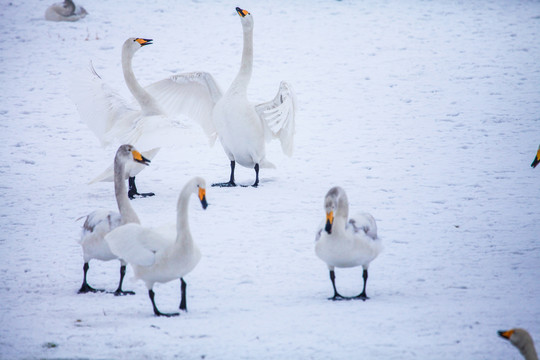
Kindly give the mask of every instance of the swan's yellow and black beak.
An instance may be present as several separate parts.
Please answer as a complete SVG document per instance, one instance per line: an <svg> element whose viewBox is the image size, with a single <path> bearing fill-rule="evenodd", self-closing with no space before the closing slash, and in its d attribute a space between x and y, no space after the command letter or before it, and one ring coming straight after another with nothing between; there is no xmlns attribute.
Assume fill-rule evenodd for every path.
<svg viewBox="0 0 540 360"><path fill-rule="evenodd" d="M153 40L152 39L148 39L138 38L134 40L139 43L141 46L150 45L151 45Z"/></svg>
<svg viewBox="0 0 540 360"><path fill-rule="evenodd" d="M238 7L236 7L236 10L239 16L244 17L250 14L247 10L244 10Z"/></svg>
<svg viewBox="0 0 540 360"><path fill-rule="evenodd" d="M206 192L204 188L199 187L198 194L199 199L204 210L205 209L206 209L208 205L205 194L206 194Z"/></svg>
<svg viewBox="0 0 540 360"><path fill-rule="evenodd" d="M514 332L514 330L506 330L508 331L501 330L503 331L498 331L499 336L500 336L506 339L510 339L510 338Z"/></svg>
<svg viewBox="0 0 540 360"><path fill-rule="evenodd" d="M141 153L136 150L133 150L132 153L134 161L148 166L151 161L143 156Z"/></svg>
<svg viewBox="0 0 540 360"><path fill-rule="evenodd" d="M531 165L531 167L535 168L540 162L540 146L535 157Z"/></svg>
<svg viewBox="0 0 540 360"><path fill-rule="evenodd" d="M329 234L331 234L332 228L333 223L334 219L333 211L331 211L326 214L326 220L325 231Z"/></svg>

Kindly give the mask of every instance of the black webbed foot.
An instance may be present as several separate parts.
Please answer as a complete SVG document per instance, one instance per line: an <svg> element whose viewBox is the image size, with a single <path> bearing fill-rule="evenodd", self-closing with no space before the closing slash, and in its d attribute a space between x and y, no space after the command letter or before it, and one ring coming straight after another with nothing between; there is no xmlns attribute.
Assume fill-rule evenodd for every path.
<svg viewBox="0 0 540 360"><path fill-rule="evenodd" d="M82 294L92 292L90 293L105 292L105 290L103 289L97 289L93 288L86 283L83 283L83 284L79 290L78 289L78 294Z"/></svg>

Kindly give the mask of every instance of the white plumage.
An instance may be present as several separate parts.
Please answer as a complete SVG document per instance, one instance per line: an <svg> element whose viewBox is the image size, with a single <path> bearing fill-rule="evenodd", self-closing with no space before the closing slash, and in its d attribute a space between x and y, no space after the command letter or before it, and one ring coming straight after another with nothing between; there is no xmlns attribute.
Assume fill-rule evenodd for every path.
<svg viewBox="0 0 540 360"><path fill-rule="evenodd" d="M154 97L167 114L172 115L182 114L195 119L205 131L212 145L217 136L231 162L231 173L229 182L213 185L228 186L235 186L234 175L235 164L256 169L255 187L259 182L258 173L260 167L275 167L266 159L265 142L273 138L279 138L285 155L292 155L295 124L296 100L291 86L285 82L281 82L278 92L273 100L256 105L247 100L247 88L251 78L253 63L253 19L250 13L237 7L243 30L243 50L240 70L227 91L223 94L212 75L204 72L196 72L176 75L148 86L146 90Z"/></svg>
<svg viewBox="0 0 540 360"><path fill-rule="evenodd" d="M134 55L141 47L151 44L152 39L128 38L122 46L122 67L125 81L128 88L136 100L136 104L129 104L114 90L107 85L96 72L91 64L90 69L90 77L76 80L72 82L72 97L77 106L80 116L94 133L104 147L116 143L129 143L141 149L149 149L142 152L148 159L152 160L162 146L173 145L178 141L181 131L164 113L156 101L138 82L133 72L132 65L132 59ZM129 198L132 198L137 195L144 196L150 196L154 193L139 194L135 185L135 176L145 168L142 164L129 165L126 177L130 178ZM109 166L105 171L93 179L90 183L101 181L110 181L113 176L112 166Z"/></svg>
<svg viewBox="0 0 540 360"><path fill-rule="evenodd" d="M523 356L525 360L538 360L538 356L534 344L534 342L530 334L525 329L519 328L514 328L516 329L498 331L498 334L502 337L510 341L510 343L516 347L520 352Z"/></svg>
<svg viewBox="0 0 540 360"><path fill-rule="evenodd" d="M131 145L121 145L115 155L114 164L114 180L115 192L119 213L113 211L97 210L91 213L86 217L79 242L83 250L84 265L83 269L84 273L83 283L78 293L96 292L97 290L89 286L87 282L87 275L90 260L95 259L103 261L107 261L119 258L112 253L108 245L104 239L105 235L118 226L132 222L139 223L140 221L131 205L126 192L125 180L126 164L137 162L146 166L150 161L143 156ZM122 284L125 273L126 263L120 258L121 264L119 286L115 293L116 295L133 294L133 292L127 292L122 290Z"/></svg>
<svg viewBox="0 0 540 360"><path fill-rule="evenodd" d="M364 300L368 299L366 292L369 265L379 254L382 250L381 240L378 236L376 222L372 215L365 213L361 213L349 219L349 204L345 191L340 187L332 187L326 195L324 204L326 215L326 220L320 227L316 236L315 251L317 256L326 263L330 272L330 277L334 291L333 300L345 298L336 290L334 268L344 268L362 266L364 283L362 293L355 297Z"/></svg>
<svg viewBox="0 0 540 360"><path fill-rule="evenodd" d="M206 198L206 184L203 178L196 177L186 184L180 194L177 205L177 216L176 233L172 233L164 227L159 229L146 228L134 223L121 226L110 232L105 238L112 252L132 265L136 278L142 279L148 288L155 315L160 316L175 316L179 313L161 313L155 305L153 287L156 282L165 283L175 279L180 279L182 292L181 297L180 310L187 310L186 299L186 285L183 277L195 268L201 257L200 251L194 242L189 229L188 214L188 205L191 194L197 195L204 209L207 205Z"/></svg>

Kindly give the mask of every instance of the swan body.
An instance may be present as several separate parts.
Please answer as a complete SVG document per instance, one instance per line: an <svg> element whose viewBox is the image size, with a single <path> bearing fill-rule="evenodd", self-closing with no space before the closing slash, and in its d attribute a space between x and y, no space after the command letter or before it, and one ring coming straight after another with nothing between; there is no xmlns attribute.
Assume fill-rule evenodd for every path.
<svg viewBox="0 0 540 360"><path fill-rule="evenodd" d="M498 334L502 337L510 341L520 352L526 360L538 360L538 356L535 348L533 339L528 332L524 329L518 328L513 329L509 330L498 331Z"/></svg>
<svg viewBox="0 0 540 360"><path fill-rule="evenodd" d="M84 18L88 14L84 7L80 6L74 4L72 0L66 0L61 3L55 3L47 8L45 14L45 19L51 21L68 21L72 22Z"/></svg>
<svg viewBox="0 0 540 360"><path fill-rule="evenodd" d="M356 297L363 300L367 300L366 287L369 264L379 255L382 250L381 240L378 236L376 222L372 215L365 213L361 213L349 219L349 205L345 191L340 187L332 187L326 195L324 204L326 215L326 221L320 226L316 236L315 251L317 256L326 263L330 272L330 277L334 290L333 300L344 299L336 290L335 281L335 268L347 268L359 266L363 267L364 288L361 294Z"/></svg>
<svg viewBox="0 0 540 360"><path fill-rule="evenodd" d="M118 226L132 222L139 223L141 222L129 202L125 189L126 164L133 162L137 162L148 166L149 160L142 156L132 145L121 145L117 151L114 162L114 176L115 192L119 213L111 211L101 210L97 210L91 213L86 217L79 242L83 250L84 265L83 269L84 273L83 283L78 293L94 292L98 291L89 286L86 279L90 260L95 259L103 261L107 261L119 258L112 253L107 243L104 239L106 234ZM121 276L119 286L114 294L120 295L133 292L126 292L122 290L122 284L125 273L126 263L121 259Z"/></svg>
<svg viewBox="0 0 540 360"><path fill-rule="evenodd" d="M128 105L126 101L107 85L91 66L91 77L85 80L81 80L73 84L73 97L81 117L100 141L103 147L109 145L116 141L123 143L129 143L141 148L151 149L143 152L149 159L153 159L161 147L166 143L161 136L164 128L168 129L170 122L156 101L137 81L132 69L132 59L134 55L141 47L151 44L152 39L128 38L122 46L122 67L125 81L128 88L136 100L136 105ZM130 182L130 190L129 197L142 196L150 196L154 193L139 194L135 185L135 176L146 167L139 164L128 165ZM90 182L109 181L113 176L112 165Z"/></svg>
<svg viewBox="0 0 540 360"><path fill-rule="evenodd" d="M201 257L201 253L194 242L190 232L188 218L188 205L191 194L196 194L205 210L207 206L206 197L206 184L203 178L195 177L185 185L179 196L177 204L177 217L176 232L172 233L164 228L158 229L146 228L137 223L133 223L118 227L106 236L106 240L112 252L132 265L136 278L143 280L148 288L155 315L160 316L175 316L179 313L166 314L159 311L155 305L153 287L155 283L165 283L175 279L181 279L182 298L180 306L180 310L187 310L186 301L186 285L183 277L194 269Z"/></svg>
<svg viewBox="0 0 540 360"><path fill-rule="evenodd" d="M247 89L251 78L253 63L253 18L248 11L238 8L237 12L240 17L243 31L243 51L239 72L227 91L223 93L211 74L202 72L179 74L150 85L146 89L155 98L166 113L186 115L196 120L205 131L211 145L218 137L231 163L231 173L229 182L213 185L226 186L235 186L234 171L236 162L245 167L254 168L256 173L255 187L259 182L258 172L260 167L275 167L266 159L265 142L273 138L279 138L284 153L288 156L292 155L296 107L296 99L291 86L285 82L281 82L276 97L270 101L255 105L247 99Z"/></svg>
<svg viewBox="0 0 540 360"><path fill-rule="evenodd" d="M540 145L537 151L536 155L531 165L531 167L535 168L540 162Z"/></svg>

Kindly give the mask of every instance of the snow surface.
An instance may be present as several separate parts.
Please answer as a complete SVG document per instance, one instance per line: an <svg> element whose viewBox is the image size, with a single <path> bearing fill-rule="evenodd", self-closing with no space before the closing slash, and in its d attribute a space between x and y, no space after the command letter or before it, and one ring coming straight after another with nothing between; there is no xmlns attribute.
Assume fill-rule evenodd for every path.
<svg viewBox="0 0 540 360"><path fill-rule="evenodd" d="M540 344L540 244L540 170L530 168L540 137L540 1L400 1L253 1L89 1L83 4L90 14L77 23L45 22L43 13L53 0L0 1L0 148L3 161L0 165L0 359L70 358L101 359L350 359L520 359L517 349L497 336L496 330L524 326ZM260 188L207 189L209 207L205 212L195 200L190 205L191 231L204 256L195 270L186 277L189 312L176 318L155 318L143 283L130 280L133 274L129 266L124 288L136 291L136 296L116 297L109 294L77 295L82 279L82 253L77 241L82 223L76 219L96 209L116 209L112 183L86 184L112 162L115 148L104 149L80 119L66 88L69 80L85 72L90 59L106 82L128 97L120 66L120 47L126 38L136 36L154 39L154 44L136 53L133 70L141 83L148 84L179 72L202 70L211 72L225 90L240 64L242 36L236 5L251 11L255 21L255 60L249 95L254 102L271 100L283 79L293 84L299 103L294 157L286 158L275 141L267 147L267 157L278 169L262 169ZM328 302L332 290L326 267L314 254L315 228L324 220L323 197L334 184L346 188L353 212L364 210L374 214L386 249L371 265L367 301ZM176 200L182 186L194 175L204 176L209 183L228 180L230 165L219 143L210 149L200 128L191 125L174 148L163 149L138 179L139 191L155 191L157 196L132 202L144 225L155 226L175 221ZM116 289L120 263L92 261L88 275L91 286ZM164 312L177 311L180 298L179 281L155 286L157 306ZM362 289L361 268L336 270L338 288L344 295L354 295ZM253 182L254 171L237 166L237 180L244 185Z"/></svg>

